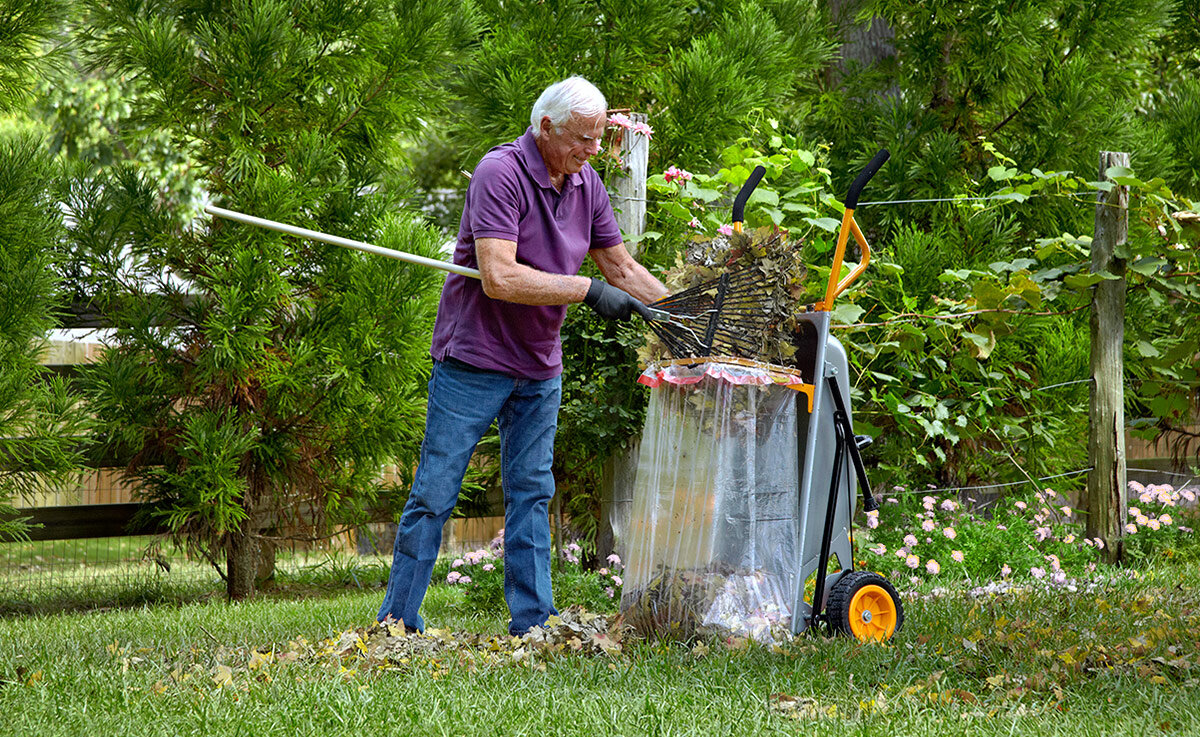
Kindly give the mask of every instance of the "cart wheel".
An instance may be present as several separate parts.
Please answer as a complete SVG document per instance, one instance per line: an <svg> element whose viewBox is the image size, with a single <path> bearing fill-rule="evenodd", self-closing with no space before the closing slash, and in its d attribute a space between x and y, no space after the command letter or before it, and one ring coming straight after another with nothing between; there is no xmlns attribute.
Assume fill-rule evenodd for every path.
<svg viewBox="0 0 1200 737"><path fill-rule="evenodd" d="M897 592L887 579L877 574L865 571L851 571L840 577L830 593L827 608L828 620L834 632L850 635L863 642L888 640L901 628L904 619L903 608Z"/></svg>

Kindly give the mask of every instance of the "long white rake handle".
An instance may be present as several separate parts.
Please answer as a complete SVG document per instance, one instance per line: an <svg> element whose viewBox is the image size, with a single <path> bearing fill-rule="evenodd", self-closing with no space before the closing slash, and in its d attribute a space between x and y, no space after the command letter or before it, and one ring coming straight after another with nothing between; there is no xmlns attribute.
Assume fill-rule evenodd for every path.
<svg viewBox="0 0 1200 737"><path fill-rule="evenodd" d="M205 211L212 215L226 219L311 240L378 255L417 265L424 266L458 274L477 279L483 278L478 270L443 261L378 246L368 243L340 237L271 220L257 217L207 204Z"/></svg>

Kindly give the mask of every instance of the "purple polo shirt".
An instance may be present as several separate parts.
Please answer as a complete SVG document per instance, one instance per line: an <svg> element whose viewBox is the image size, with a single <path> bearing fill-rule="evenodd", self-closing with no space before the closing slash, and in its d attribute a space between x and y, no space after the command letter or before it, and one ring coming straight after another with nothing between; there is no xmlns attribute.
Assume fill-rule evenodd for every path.
<svg viewBox="0 0 1200 737"><path fill-rule="evenodd" d="M478 269L474 243L477 238L498 238L517 242L516 262L550 273L576 275L590 249L613 247L623 242L605 187L595 170L586 163L579 173L566 175L561 193L554 188L530 128L518 140L492 148L478 163L468 188L453 263ZM558 376L562 370L560 330L567 306L530 306L492 299L484 293L480 280L449 273L441 295L431 346L431 356L440 361L449 356L474 366L520 378L543 380Z"/></svg>

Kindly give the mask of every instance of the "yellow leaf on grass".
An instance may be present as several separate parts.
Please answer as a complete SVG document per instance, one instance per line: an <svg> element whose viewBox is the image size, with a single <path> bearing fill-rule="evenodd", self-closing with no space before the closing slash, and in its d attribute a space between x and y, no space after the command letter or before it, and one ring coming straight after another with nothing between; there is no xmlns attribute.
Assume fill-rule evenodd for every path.
<svg viewBox="0 0 1200 737"><path fill-rule="evenodd" d="M225 665L219 663L214 670L212 677L213 682L220 687L232 684L232 669Z"/></svg>

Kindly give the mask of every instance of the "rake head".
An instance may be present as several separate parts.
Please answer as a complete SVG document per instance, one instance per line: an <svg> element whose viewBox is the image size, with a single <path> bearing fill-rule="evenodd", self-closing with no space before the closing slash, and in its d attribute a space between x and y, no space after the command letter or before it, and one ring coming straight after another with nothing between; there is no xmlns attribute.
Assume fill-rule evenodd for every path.
<svg viewBox="0 0 1200 737"><path fill-rule="evenodd" d="M664 298L649 306L658 313L648 325L675 358L685 358L724 355L758 360L764 349L765 336L778 319L773 308L778 281L755 267L727 271L719 277Z"/></svg>

